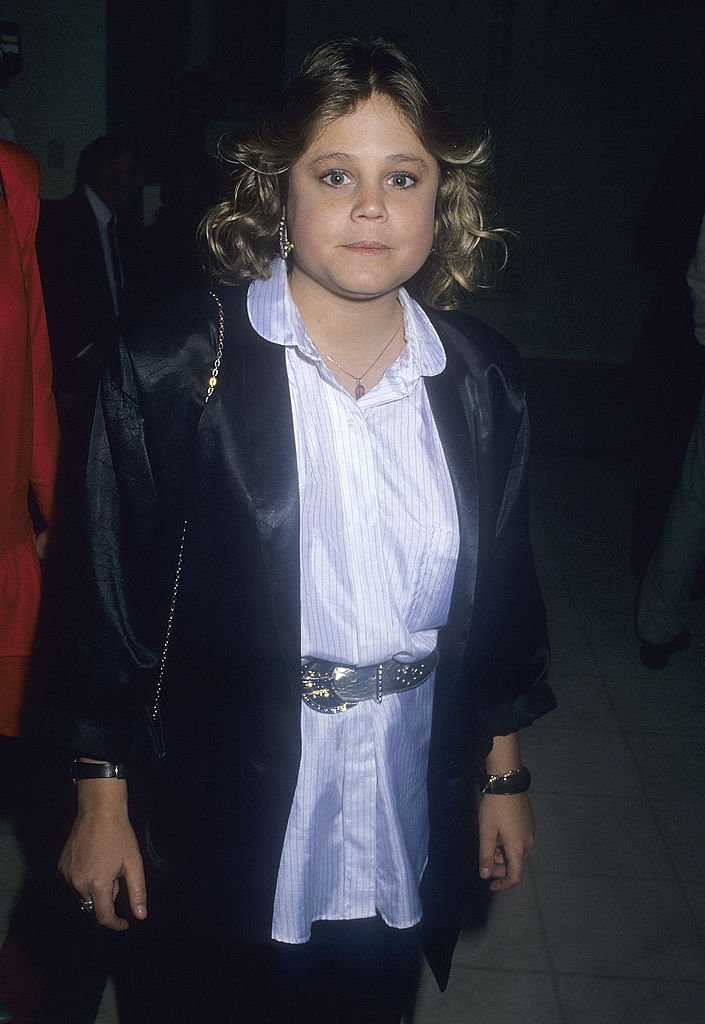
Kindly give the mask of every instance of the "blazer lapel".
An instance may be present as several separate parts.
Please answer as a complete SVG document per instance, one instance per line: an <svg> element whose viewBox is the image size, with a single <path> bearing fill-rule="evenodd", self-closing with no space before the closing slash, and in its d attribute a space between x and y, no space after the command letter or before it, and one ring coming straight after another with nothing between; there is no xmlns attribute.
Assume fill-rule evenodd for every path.
<svg viewBox="0 0 705 1024"><path fill-rule="evenodd" d="M225 345L218 386L204 413L202 427L210 417L217 418L225 438L224 451L229 473L235 475L239 486L249 495L259 537L277 631L292 696L298 703L301 693L300 662L300 615L299 498L295 441L284 348L260 337L249 324L244 299L244 288L220 289L225 314Z"/></svg>
<svg viewBox="0 0 705 1024"><path fill-rule="evenodd" d="M446 346L447 362L445 370L439 375L425 378L425 385L454 487L460 528L460 542L457 567L447 628L440 634L439 642L445 663L444 679L450 683L457 675L468 638L477 576L479 507L477 457L472 410L461 395L463 367L452 349Z"/></svg>
<svg viewBox="0 0 705 1024"><path fill-rule="evenodd" d="M284 348L262 339L250 326L242 288L220 290L225 313L225 346L218 386L201 420L201 430L217 425L225 437L225 457L240 485L250 496L259 534L277 630L293 699L300 700L300 615L299 496L294 432ZM479 506L477 461L473 411L469 395L463 387L464 367L451 345L446 345L447 367L439 376L425 378L425 384L454 487L460 527L460 548L448 624L441 637L445 680L450 683L457 675L468 638L477 575Z"/></svg>

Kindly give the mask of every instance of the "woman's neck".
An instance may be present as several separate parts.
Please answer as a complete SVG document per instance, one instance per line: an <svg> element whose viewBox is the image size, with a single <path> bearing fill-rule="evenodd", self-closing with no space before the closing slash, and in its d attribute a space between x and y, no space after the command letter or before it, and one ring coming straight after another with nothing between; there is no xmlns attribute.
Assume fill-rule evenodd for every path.
<svg viewBox="0 0 705 1024"><path fill-rule="evenodd" d="M397 336L389 349L390 359L384 362L382 371L396 359L403 345L403 315L396 290L370 299L353 299L312 288L292 275L290 285L293 299L300 313L307 332L319 351L332 357L355 372L362 372L397 332Z"/></svg>

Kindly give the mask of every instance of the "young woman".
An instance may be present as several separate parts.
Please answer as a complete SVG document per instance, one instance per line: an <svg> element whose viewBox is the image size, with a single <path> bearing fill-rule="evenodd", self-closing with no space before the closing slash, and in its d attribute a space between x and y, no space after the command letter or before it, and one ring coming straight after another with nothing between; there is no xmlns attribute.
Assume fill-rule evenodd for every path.
<svg viewBox="0 0 705 1024"><path fill-rule="evenodd" d="M151 938L145 1019L397 1022L412 996L422 946L442 987L461 923L468 878L475 871L496 891L518 883L534 838L517 731L554 705L548 685L545 619L529 545L526 490L527 426L521 370L513 347L475 319L450 311L477 279L483 244L496 237L483 226L484 144L471 144L451 123L428 82L406 56L387 43L346 40L314 50L284 94L277 112L247 139L222 148L233 170L228 194L205 218L204 233L217 286L212 295L186 296L161 317L133 331L103 383L93 435L85 519L86 595L72 633L71 664L54 725L77 755L78 814L60 868L87 910L109 929L126 930L131 915ZM142 854L129 818L128 790L146 713L164 755L152 795ZM122 885L130 914L115 909Z"/></svg>

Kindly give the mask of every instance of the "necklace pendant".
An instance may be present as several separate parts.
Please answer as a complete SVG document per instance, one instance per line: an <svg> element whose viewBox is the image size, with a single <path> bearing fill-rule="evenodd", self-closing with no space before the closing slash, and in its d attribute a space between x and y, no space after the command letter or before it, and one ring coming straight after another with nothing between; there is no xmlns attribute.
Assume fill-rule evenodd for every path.
<svg viewBox="0 0 705 1024"><path fill-rule="evenodd" d="M365 387L362 385L361 381L358 381L355 390L355 399L358 401L365 395L366 391Z"/></svg>

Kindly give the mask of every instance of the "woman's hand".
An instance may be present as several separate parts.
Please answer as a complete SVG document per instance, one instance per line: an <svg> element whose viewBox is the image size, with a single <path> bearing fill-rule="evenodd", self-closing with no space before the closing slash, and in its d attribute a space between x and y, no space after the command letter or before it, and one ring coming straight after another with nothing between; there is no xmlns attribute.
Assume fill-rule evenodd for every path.
<svg viewBox="0 0 705 1024"><path fill-rule="evenodd" d="M113 931L123 931L129 927L128 921L118 916L115 910L115 902L122 882L125 887L131 911L136 919L145 919L147 915L147 895L142 859L136 837L128 818L126 783L121 780L92 779L79 781L78 786L78 814L59 860L59 870L81 899L93 901L96 921Z"/></svg>
<svg viewBox="0 0 705 1024"><path fill-rule="evenodd" d="M483 795L479 807L479 826L480 846L479 850L480 878L491 879L490 889L494 891L506 890L518 884L523 878L525 861L535 841L535 824L532 809L526 793L511 795Z"/></svg>

